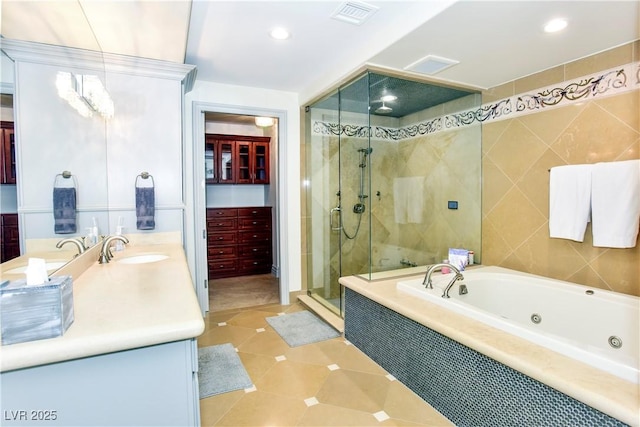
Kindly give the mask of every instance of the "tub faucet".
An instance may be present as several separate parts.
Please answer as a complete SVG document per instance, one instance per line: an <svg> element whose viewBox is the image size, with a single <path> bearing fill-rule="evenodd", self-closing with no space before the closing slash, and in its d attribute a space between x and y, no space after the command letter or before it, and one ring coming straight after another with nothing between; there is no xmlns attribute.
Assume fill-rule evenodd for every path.
<svg viewBox="0 0 640 427"><path fill-rule="evenodd" d="M129 241L125 236L121 235L114 235L108 237L104 239L100 253L99 262L101 264L108 263L112 259L113 255L110 250L111 243L115 240L119 240L128 245Z"/></svg>
<svg viewBox="0 0 640 427"><path fill-rule="evenodd" d="M61 240L56 244L56 248L60 249L67 243L72 243L76 246L78 250L78 254L77 253L74 257L78 255L83 253L85 249L83 242L78 238L66 238L62 240Z"/></svg>
<svg viewBox="0 0 640 427"><path fill-rule="evenodd" d="M433 289L433 286L431 278L433 272L444 267L448 267L454 272L454 276L444 289L442 297L445 298L449 298L449 291L453 285L457 280L463 280L464 278L459 269L451 264L447 263L441 263L430 266L426 273L423 283L427 288Z"/></svg>

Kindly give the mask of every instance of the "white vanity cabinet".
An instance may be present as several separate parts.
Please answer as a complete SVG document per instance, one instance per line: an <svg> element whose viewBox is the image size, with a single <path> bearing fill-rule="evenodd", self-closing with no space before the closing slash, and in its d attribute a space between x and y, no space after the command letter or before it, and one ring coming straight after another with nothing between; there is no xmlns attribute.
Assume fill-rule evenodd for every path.
<svg viewBox="0 0 640 427"><path fill-rule="evenodd" d="M1 401L0 424L4 426L170 426L195 426L200 424L197 372L197 348L195 338L178 341L5 372L0 375Z"/></svg>

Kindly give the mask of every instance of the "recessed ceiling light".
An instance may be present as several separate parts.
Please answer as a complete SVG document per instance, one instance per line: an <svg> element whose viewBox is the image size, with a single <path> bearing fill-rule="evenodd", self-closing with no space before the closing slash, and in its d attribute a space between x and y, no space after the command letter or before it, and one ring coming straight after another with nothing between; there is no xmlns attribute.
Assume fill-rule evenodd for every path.
<svg viewBox="0 0 640 427"><path fill-rule="evenodd" d="M544 27L544 31L548 33L551 33L560 31L567 27L568 23L565 19L561 18L556 18L558 19L553 19L547 22Z"/></svg>
<svg viewBox="0 0 640 427"><path fill-rule="evenodd" d="M289 31L284 28L280 27L279 27L272 29L270 32L270 36L275 39L279 40L283 40L287 39L291 36L290 35Z"/></svg>

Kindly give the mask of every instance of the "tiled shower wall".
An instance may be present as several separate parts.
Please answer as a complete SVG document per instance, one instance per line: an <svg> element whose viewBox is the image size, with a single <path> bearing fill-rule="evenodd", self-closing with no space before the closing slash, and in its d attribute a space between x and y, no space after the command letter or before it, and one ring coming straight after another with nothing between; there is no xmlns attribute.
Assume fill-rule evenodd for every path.
<svg viewBox="0 0 640 427"><path fill-rule="evenodd" d="M586 285L640 296L640 250L638 245L631 249L596 248L592 246L589 226L583 243L548 238L548 204L549 168L554 166L640 158L640 90L619 95L573 102L565 106L498 121L487 120L482 127L482 264L496 265ZM481 95L484 104L640 60L640 40L600 54L570 63L487 90ZM308 253L307 237L311 231L310 214L307 210L305 190L302 186L302 251L303 289L306 289L306 272ZM379 204L373 203L373 231L376 242L393 235L382 228L378 216L394 215ZM404 141L404 168L427 166L424 154L408 148L415 140ZM400 246L407 248L413 245L412 241L420 238L419 232L396 234ZM376 164L376 159L400 159L393 156L374 156L373 168L376 172L397 168L397 163ZM384 263L384 252L395 244L392 238L375 256ZM302 137L301 166L303 180L307 147ZM385 148L373 141L374 153L381 154ZM371 198L376 196L377 184L374 178ZM382 199L389 194L388 179L386 191L381 191Z"/></svg>
<svg viewBox="0 0 640 427"><path fill-rule="evenodd" d="M583 243L550 238L548 227L549 168L560 165L593 163L634 159L640 158L640 90L630 92L605 98L596 98L586 101L572 101L566 106L505 120L483 124L483 183L482 234L483 264L494 265L633 295L640 296L640 245L630 249L593 248L590 225L587 229ZM594 56L567 64L493 88L483 93L483 104L640 60L640 40ZM639 76L630 76L635 81Z"/></svg>

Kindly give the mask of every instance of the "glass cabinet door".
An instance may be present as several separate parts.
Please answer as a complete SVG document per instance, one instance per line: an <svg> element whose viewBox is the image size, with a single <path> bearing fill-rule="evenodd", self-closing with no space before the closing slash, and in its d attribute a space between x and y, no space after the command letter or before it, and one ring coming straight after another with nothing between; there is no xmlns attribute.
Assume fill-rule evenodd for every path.
<svg viewBox="0 0 640 427"><path fill-rule="evenodd" d="M218 172L219 176L218 181L220 183L231 183L235 182L233 175L233 163L234 141L217 141L218 152L218 156L220 161Z"/></svg>
<svg viewBox="0 0 640 427"><path fill-rule="evenodd" d="M252 143L246 142L236 141L236 147L238 167L237 169L238 171L237 183L252 183L251 164L251 158L250 154L251 148Z"/></svg>
<svg viewBox="0 0 640 427"><path fill-rule="evenodd" d="M253 154L252 158L253 162L253 184L269 184L269 143L255 142L253 145Z"/></svg>

